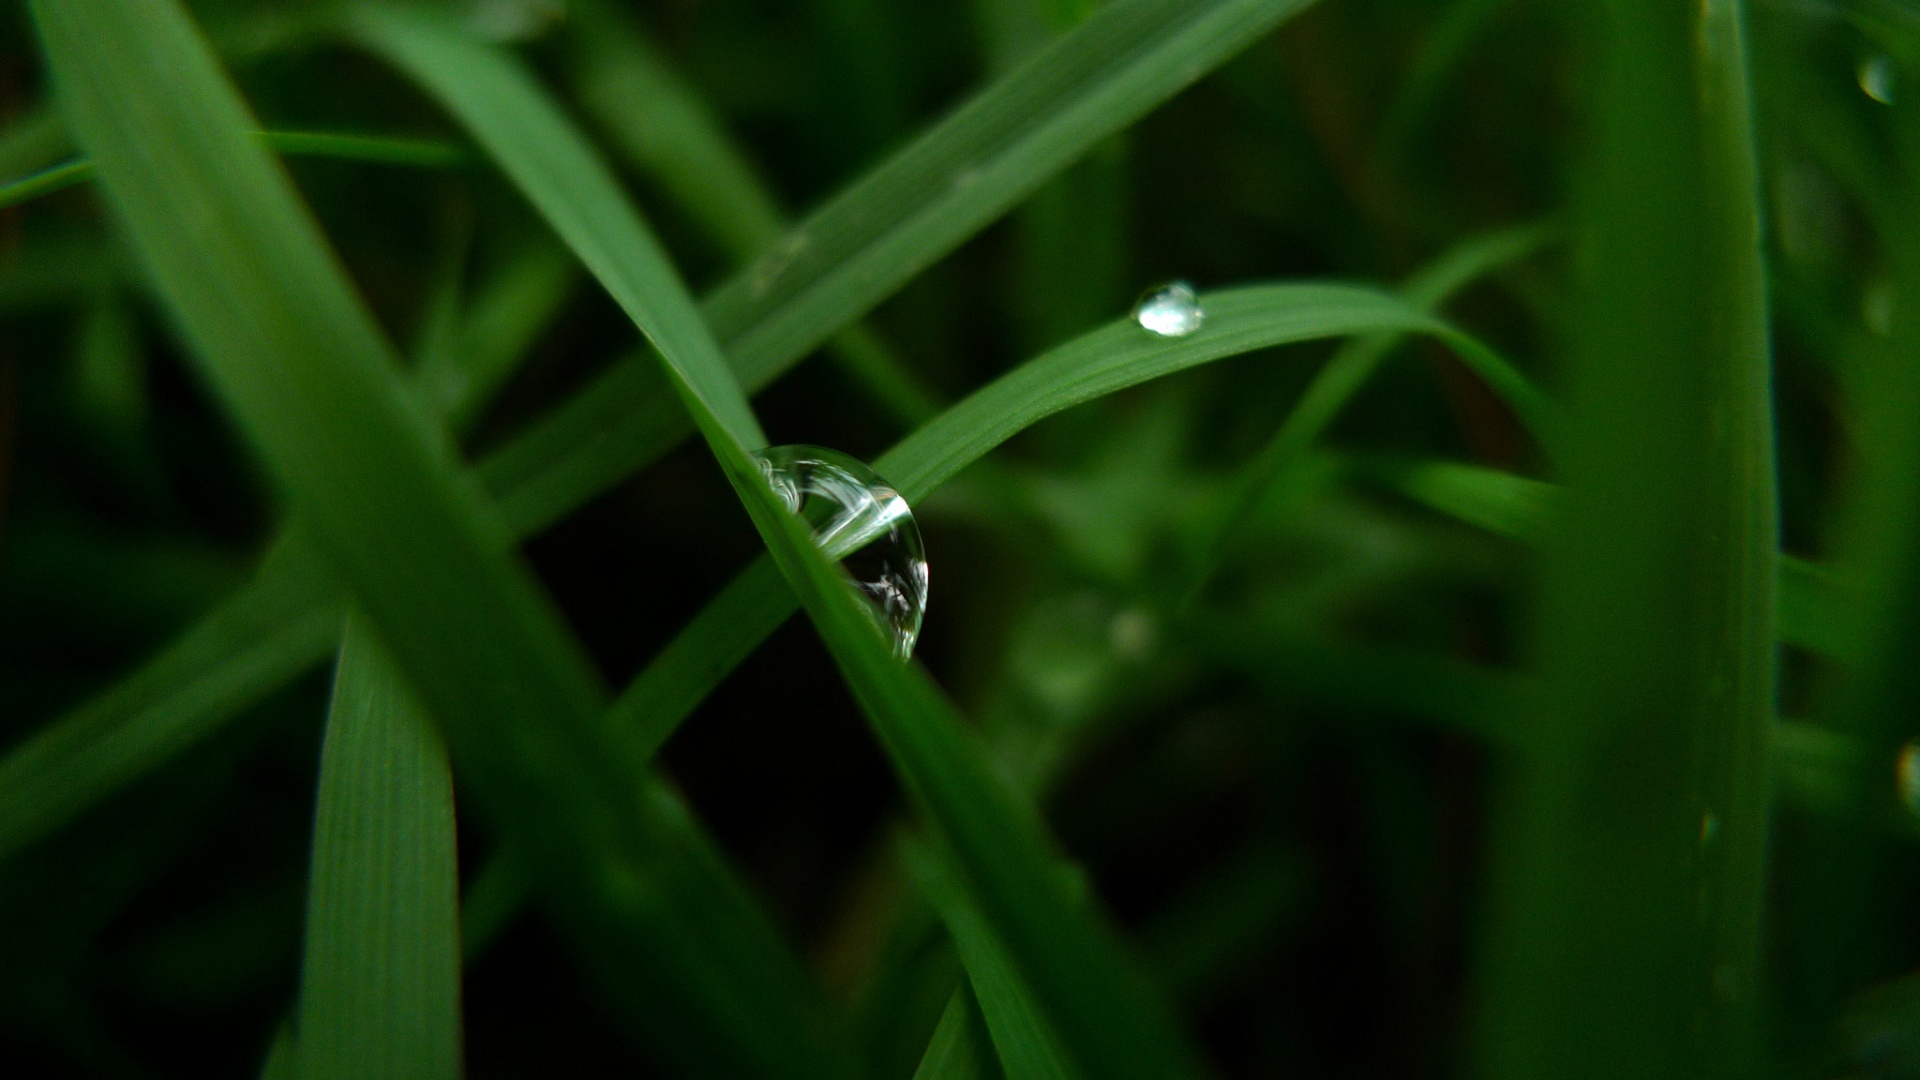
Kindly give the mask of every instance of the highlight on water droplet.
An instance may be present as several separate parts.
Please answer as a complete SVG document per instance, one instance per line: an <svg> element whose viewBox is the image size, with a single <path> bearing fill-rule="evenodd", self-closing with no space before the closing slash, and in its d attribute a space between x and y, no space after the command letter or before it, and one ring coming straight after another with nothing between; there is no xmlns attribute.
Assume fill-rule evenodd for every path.
<svg viewBox="0 0 1920 1080"><path fill-rule="evenodd" d="M1895 97L1896 72L1892 58L1884 53L1871 56L1862 60L1856 71L1857 82L1862 92L1877 103L1892 105Z"/></svg>
<svg viewBox="0 0 1920 1080"><path fill-rule="evenodd" d="M1920 815L1920 738L1910 740L1903 745L1896 759L1896 777L1899 795L1910 811Z"/></svg>
<svg viewBox="0 0 1920 1080"><path fill-rule="evenodd" d="M1136 322L1151 333L1166 337L1185 337L1200 329L1204 321L1205 313L1192 286L1184 281L1175 281L1164 286L1146 293L1135 306L1133 315Z"/></svg>
<svg viewBox="0 0 1920 1080"><path fill-rule="evenodd" d="M920 531L906 500L866 464L838 451L809 445L787 445L764 449L757 456L763 474L791 511L806 519L822 549L846 568L878 624L890 639L897 657L910 657L920 631L927 602L929 575Z"/></svg>

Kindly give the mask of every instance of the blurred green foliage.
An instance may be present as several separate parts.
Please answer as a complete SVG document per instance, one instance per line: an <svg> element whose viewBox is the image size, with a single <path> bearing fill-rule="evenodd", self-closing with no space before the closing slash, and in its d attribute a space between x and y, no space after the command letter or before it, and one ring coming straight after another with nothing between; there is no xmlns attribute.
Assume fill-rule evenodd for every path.
<svg viewBox="0 0 1920 1080"><path fill-rule="evenodd" d="M0 1075L237 1076L298 1067L294 1021L334 1033L381 1020L327 1012L388 974L425 965L391 1000L443 1020L454 933L433 892L457 841L464 1069L474 1076L863 1069L869 1076L1085 1076L1104 1047L1145 1076L1180 1039L1154 1030L1155 993L1219 1076L1920 1076L1920 756L1910 756L1920 504L1920 11L1903 0L472 0L405 21L325 4L215 2L188 5L403 367L376 386L442 422L550 598L519 638L422 603L491 550L413 561L394 519L318 514L275 438L300 434L297 408L274 431L221 383L180 281L247 276L245 258L180 246L157 262L148 223L192 170L161 123L106 139L114 117L138 114L102 91L85 125L77 81L86 18L57 0L0 8ZM771 443L818 443L899 468L933 566L920 659L979 739L950 739L952 713L915 677L864 670L830 628L828 649L766 560L729 484L640 343L635 323L702 389L723 463L762 426ZM409 488L378 424L314 396L344 487L400 501ZM1218 297L1212 332L1182 354L1125 322L1143 289L1179 277ZM517 58L612 167L621 187L599 192L563 122L519 109ZM397 679L413 682L452 750L457 836ZM400 665L340 648L349 606L367 609ZM1070 861L1022 876L1030 804ZM194 128L188 78L155 77L152 114ZM618 872L666 865L660 911L622 893ZM1404 289L1405 302L1333 288L1236 290L1296 280ZM423 919L399 945L377 936L384 904ZM474 659L525 641L588 660ZM1130 953L1157 990L1090 976ZM1061 977L1048 957L1089 957L1088 986ZM833 610L775 553L824 628ZM672 263L653 264L627 195ZM605 809L614 838L568 829ZM753 403L732 405L723 349Z"/></svg>

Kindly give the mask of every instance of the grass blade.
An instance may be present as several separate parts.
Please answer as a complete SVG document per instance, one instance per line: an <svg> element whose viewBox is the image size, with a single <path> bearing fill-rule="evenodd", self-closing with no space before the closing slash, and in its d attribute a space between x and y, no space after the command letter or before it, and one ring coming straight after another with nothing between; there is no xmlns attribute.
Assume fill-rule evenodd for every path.
<svg viewBox="0 0 1920 1080"><path fill-rule="evenodd" d="M724 359L657 245L644 242L644 228L580 138L526 77L502 57L433 29L431 24L365 9L356 25L430 86L473 128L478 138L656 345L666 374L728 477L789 583L795 587L916 800L939 826L990 920L1021 964L1078 1057L1102 1075L1177 1076L1195 1072L1185 1043L1092 913L1075 900L1057 871L1034 813L1002 786L946 701L920 670L898 664L845 582L844 573L821 552L801 521L786 510L751 455L763 438ZM1098 396L1089 386L1066 390ZM610 233L629 242L609 244Z"/></svg>
<svg viewBox="0 0 1920 1080"><path fill-rule="evenodd" d="M256 702L320 660L337 643L343 612L329 584L312 572L313 558L284 544L269 555L252 581L238 594L115 687L40 732L0 760L0 859L17 852L137 776L210 735L224 720Z"/></svg>
<svg viewBox="0 0 1920 1080"><path fill-rule="evenodd" d="M724 1054L742 1075L832 1075L806 984L738 885L730 881L685 814L656 789L634 794L635 771L599 738L600 698L590 670L524 571L503 555L510 540L401 383L391 349L351 292L287 179L252 138L245 108L177 4L124 0L79 6L49 1L34 8L65 116L98 168L101 183L157 286L218 387L439 725L466 777L503 826L537 852L564 928L593 943L588 955L665 1050ZM138 91L161 80L173 89L165 96Z"/></svg>
<svg viewBox="0 0 1920 1080"><path fill-rule="evenodd" d="M913 1080L999 1080L1002 1074L995 1065L983 1021L968 991L962 987L952 995L921 1061L913 1074Z"/></svg>
<svg viewBox="0 0 1920 1080"><path fill-rule="evenodd" d="M936 909L958 949L1004 1074L1011 1080L1062 1080L1076 1075L1048 1025L984 917L931 845L911 840L906 844L905 859L921 891Z"/></svg>
<svg viewBox="0 0 1920 1080"><path fill-rule="evenodd" d="M696 349L697 355L668 357L731 437L752 449L766 446L766 439L691 298L673 282L665 253L599 158L521 66L504 53L468 37L457 25L406 9L367 6L355 10L350 26L367 46L384 55L427 87L471 132L657 349Z"/></svg>
<svg viewBox="0 0 1920 1080"><path fill-rule="evenodd" d="M1739 4L1720 1L1686 9L1656 0L1616 0L1601 7L1605 23L1594 104L1599 146L1581 225L1588 298L1569 386L1577 417L1566 472L1570 496L1544 585L1543 680L1533 713L1548 735L1511 780L1496 841L1504 846L1483 958L1480 1057L1489 1077L1746 1075L1752 1063L1775 644L1772 616L1777 544L1765 301Z"/></svg>
<svg viewBox="0 0 1920 1080"><path fill-rule="evenodd" d="M438 737L376 640L359 620L352 620L342 645L321 760L296 1049L299 1071L308 1076L377 1076L405 1080L451 1080L461 1074L460 965L452 778Z"/></svg>

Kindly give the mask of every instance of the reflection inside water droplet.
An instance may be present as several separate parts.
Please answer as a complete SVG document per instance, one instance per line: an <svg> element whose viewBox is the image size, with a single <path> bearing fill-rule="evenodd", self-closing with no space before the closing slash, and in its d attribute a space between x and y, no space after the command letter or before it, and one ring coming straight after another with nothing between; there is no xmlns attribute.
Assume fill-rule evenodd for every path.
<svg viewBox="0 0 1920 1080"><path fill-rule="evenodd" d="M770 448L757 454L762 471L777 494L809 523L821 547L845 567L901 659L910 656L922 624L928 593L928 567L918 526L905 499L861 461L838 451L813 446L790 445Z"/></svg>
<svg viewBox="0 0 1920 1080"><path fill-rule="evenodd" d="M1857 82L1863 93L1876 102L1889 105L1893 103L1895 94L1895 70L1892 58L1885 54L1878 54L1862 60L1856 72Z"/></svg>
<svg viewBox="0 0 1920 1080"><path fill-rule="evenodd" d="M1198 331L1204 321L1205 313L1192 286L1183 281L1175 281L1143 296L1134 309L1134 318L1142 327L1155 334L1167 337L1183 337Z"/></svg>

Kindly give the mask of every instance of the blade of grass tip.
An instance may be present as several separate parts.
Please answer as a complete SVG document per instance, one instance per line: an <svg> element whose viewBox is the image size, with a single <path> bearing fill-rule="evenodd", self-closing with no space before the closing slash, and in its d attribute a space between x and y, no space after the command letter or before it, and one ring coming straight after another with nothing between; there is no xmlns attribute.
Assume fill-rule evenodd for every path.
<svg viewBox="0 0 1920 1080"><path fill-rule="evenodd" d="M1582 205L1581 250L1587 300L1571 354L1569 396L1578 408L1565 469L1570 497L1548 561L1541 605L1542 682L1531 714L1543 735L1501 795L1491 910L1481 959L1478 1058L1490 1078L1749 1075L1755 1066L1754 1026L1775 644L1772 616L1777 543L1764 289L1739 5L1719 0L1691 8L1654 0L1614 0L1601 6L1600 59L1591 97L1598 143Z"/></svg>
<svg viewBox="0 0 1920 1080"><path fill-rule="evenodd" d="M1262 450L1240 470L1214 519L1202 533L1198 557L1185 593L1191 604L1218 566L1236 534L1276 487L1284 486L1288 472L1299 466L1322 435L1403 337L1399 334L1377 334L1356 338L1342 346L1315 377ZM1453 294L1503 266L1536 251L1553 235L1549 228L1538 226L1504 231L1466 241L1411 278L1401 290L1410 303L1424 311L1434 311Z"/></svg>
<svg viewBox="0 0 1920 1080"><path fill-rule="evenodd" d="M1003 1075L996 1066L983 1020L967 989L963 986L953 992L914 1075L912 1080L999 1080Z"/></svg>
<svg viewBox="0 0 1920 1080"><path fill-rule="evenodd" d="M437 92L654 342L667 375L737 492L787 580L795 587L910 787L953 845L989 912L1029 971L1077 1054L1108 1075L1172 1076L1193 1074L1189 1050L1089 911L1075 903L1053 869L1037 819L997 782L979 749L965 739L958 718L921 672L898 664L834 565L774 493L751 454L765 442L717 346L662 253L586 145L516 64L494 51L437 30L430 21L364 8L354 18L362 33Z"/></svg>
<svg viewBox="0 0 1920 1080"><path fill-rule="evenodd" d="M634 166L656 179L688 214L742 263L772 247L786 227L776 199L691 86L682 81L632 21L605 3L579 3L570 8L566 27L574 58L567 68L581 105L611 137L613 148ZM937 400L911 376L872 332L856 324L836 334L829 342L829 354L873 399L910 427L937 413Z"/></svg>
<svg viewBox="0 0 1920 1080"><path fill-rule="evenodd" d="M246 109L177 3L128 0L74 6L49 0L32 8L67 121L92 157L115 212L206 369L437 722L472 786L498 822L540 859L560 924L663 1052L751 1076L836 1076L805 981L740 886L730 881L684 811L653 786L635 787L635 770L601 739L599 694L589 667L523 570L503 555L509 540L400 383L392 351L349 287L286 177L248 133Z"/></svg>
<svg viewBox="0 0 1920 1080"><path fill-rule="evenodd" d="M934 846L924 841L909 839L903 846L904 859L920 889L939 913L959 952L1002 1069L1008 1080L1061 1080L1078 1075L1001 946L990 927Z"/></svg>
<svg viewBox="0 0 1920 1080"><path fill-rule="evenodd" d="M460 967L453 789L445 752L402 678L364 623L351 618L342 645L321 756L295 1053L300 1073L309 1076L376 1076L398 1080L451 1080L461 1075Z"/></svg>

